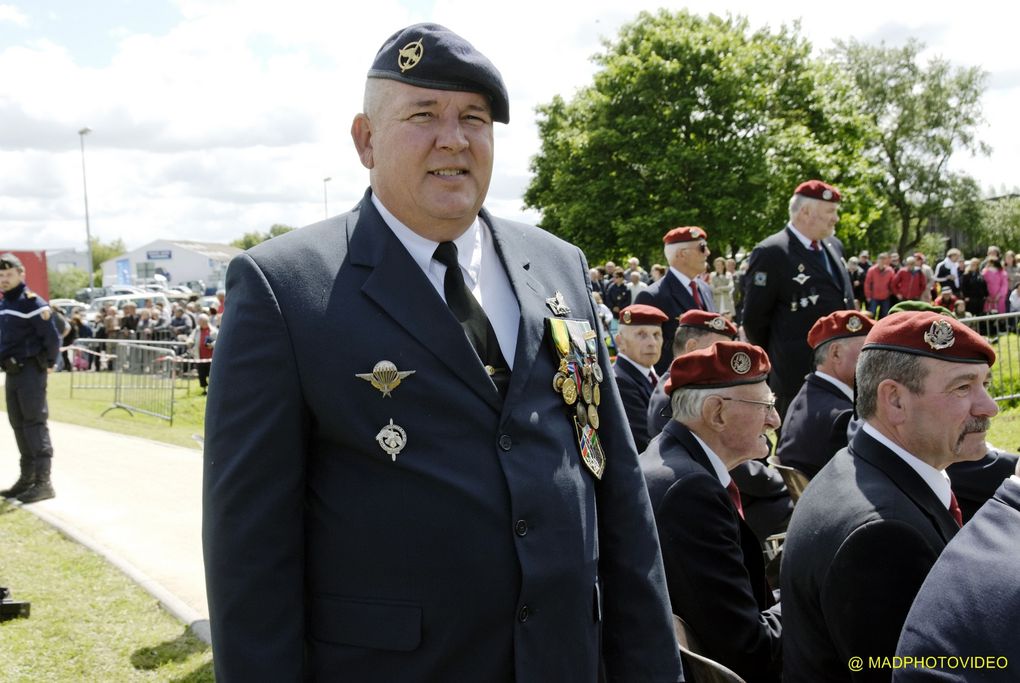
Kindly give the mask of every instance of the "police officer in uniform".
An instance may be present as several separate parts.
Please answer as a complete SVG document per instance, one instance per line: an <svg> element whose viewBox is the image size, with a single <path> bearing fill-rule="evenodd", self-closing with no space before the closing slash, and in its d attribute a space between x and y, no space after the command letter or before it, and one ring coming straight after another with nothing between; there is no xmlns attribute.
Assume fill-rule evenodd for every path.
<svg viewBox="0 0 1020 683"><path fill-rule="evenodd" d="M0 303L0 363L7 375L5 385L7 411L20 453L20 477L11 488L0 491L0 495L28 503L53 498L55 494L50 479L51 464L53 452L46 423L48 414L46 399L47 370L54 366L59 352L59 335L52 319L52 312L47 302L25 287L23 263L13 253L0 254L0 289L5 294Z"/></svg>
<svg viewBox="0 0 1020 683"><path fill-rule="evenodd" d="M842 248L833 236L841 196L837 189L818 180L810 180L798 186L789 204L790 221L786 227L757 244L750 257L745 294L743 325L748 341L766 349L773 368L770 384L777 397L779 412L785 418L787 408L811 370L813 354L807 342L808 332L817 319L837 310L854 308L853 289L842 259Z"/></svg>

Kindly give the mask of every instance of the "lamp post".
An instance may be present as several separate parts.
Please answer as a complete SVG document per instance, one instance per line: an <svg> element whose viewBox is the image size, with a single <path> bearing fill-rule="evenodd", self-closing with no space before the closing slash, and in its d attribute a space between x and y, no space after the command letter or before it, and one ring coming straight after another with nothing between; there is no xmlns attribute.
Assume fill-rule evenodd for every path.
<svg viewBox="0 0 1020 683"><path fill-rule="evenodd" d="M324 217L328 219L328 207L327 186L327 182L331 181L331 177L324 177L323 180L324 206Z"/></svg>
<svg viewBox="0 0 1020 683"><path fill-rule="evenodd" d="M80 137L82 166L86 230L87 242L87 267L89 276L89 280L90 298L94 287L94 275L90 227L89 218L86 175L85 164L84 137L92 131L89 127L84 127L78 131Z"/></svg>

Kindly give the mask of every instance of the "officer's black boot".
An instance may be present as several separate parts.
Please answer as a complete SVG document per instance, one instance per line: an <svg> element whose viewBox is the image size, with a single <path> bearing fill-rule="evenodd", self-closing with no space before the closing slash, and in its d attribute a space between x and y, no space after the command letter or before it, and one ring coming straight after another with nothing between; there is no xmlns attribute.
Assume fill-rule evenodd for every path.
<svg viewBox="0 0 1020 683"><path fill-rule="evenodd" d="M55 497L55 492L52 486L50 479L51 458L38 458L35 464L35 482L29 489L17 496L17 500L24 504L50 499Z"/></svg>
<svg viewBox="0 0 1020 683"><path fill-rule="evenodd" d="M35 482L35 462L31 459L21 458L20 463L20 476L16 483L8 489L0 491L0 496L8 498L14 498L25 492L31 488Z"/></svg>

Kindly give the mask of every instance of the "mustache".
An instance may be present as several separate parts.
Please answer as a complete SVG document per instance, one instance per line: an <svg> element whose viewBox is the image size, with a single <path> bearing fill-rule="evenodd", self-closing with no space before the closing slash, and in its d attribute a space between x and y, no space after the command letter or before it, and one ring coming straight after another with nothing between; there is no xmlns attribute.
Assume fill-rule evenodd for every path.
<svg viewBox="0 0 1020 683"><path fill-rule="evenodd" d="M965 424L962 432L958 440L958 444L964 439L967 434L974 433L987 432L990 428L990 418L984 417L980 418L970 418Z"/></svg>

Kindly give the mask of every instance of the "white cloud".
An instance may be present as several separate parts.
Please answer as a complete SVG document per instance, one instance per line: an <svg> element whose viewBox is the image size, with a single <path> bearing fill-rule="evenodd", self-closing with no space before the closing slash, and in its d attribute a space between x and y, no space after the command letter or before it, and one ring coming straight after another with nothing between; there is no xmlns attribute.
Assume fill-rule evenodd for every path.
<svg viewBox="0 0 1020 683"><path fill-rule="evenodd" d="M29 25L29 18L20 10L16 6L7 4L0 4L0 23L9 22L23 27Z"/></svg>

